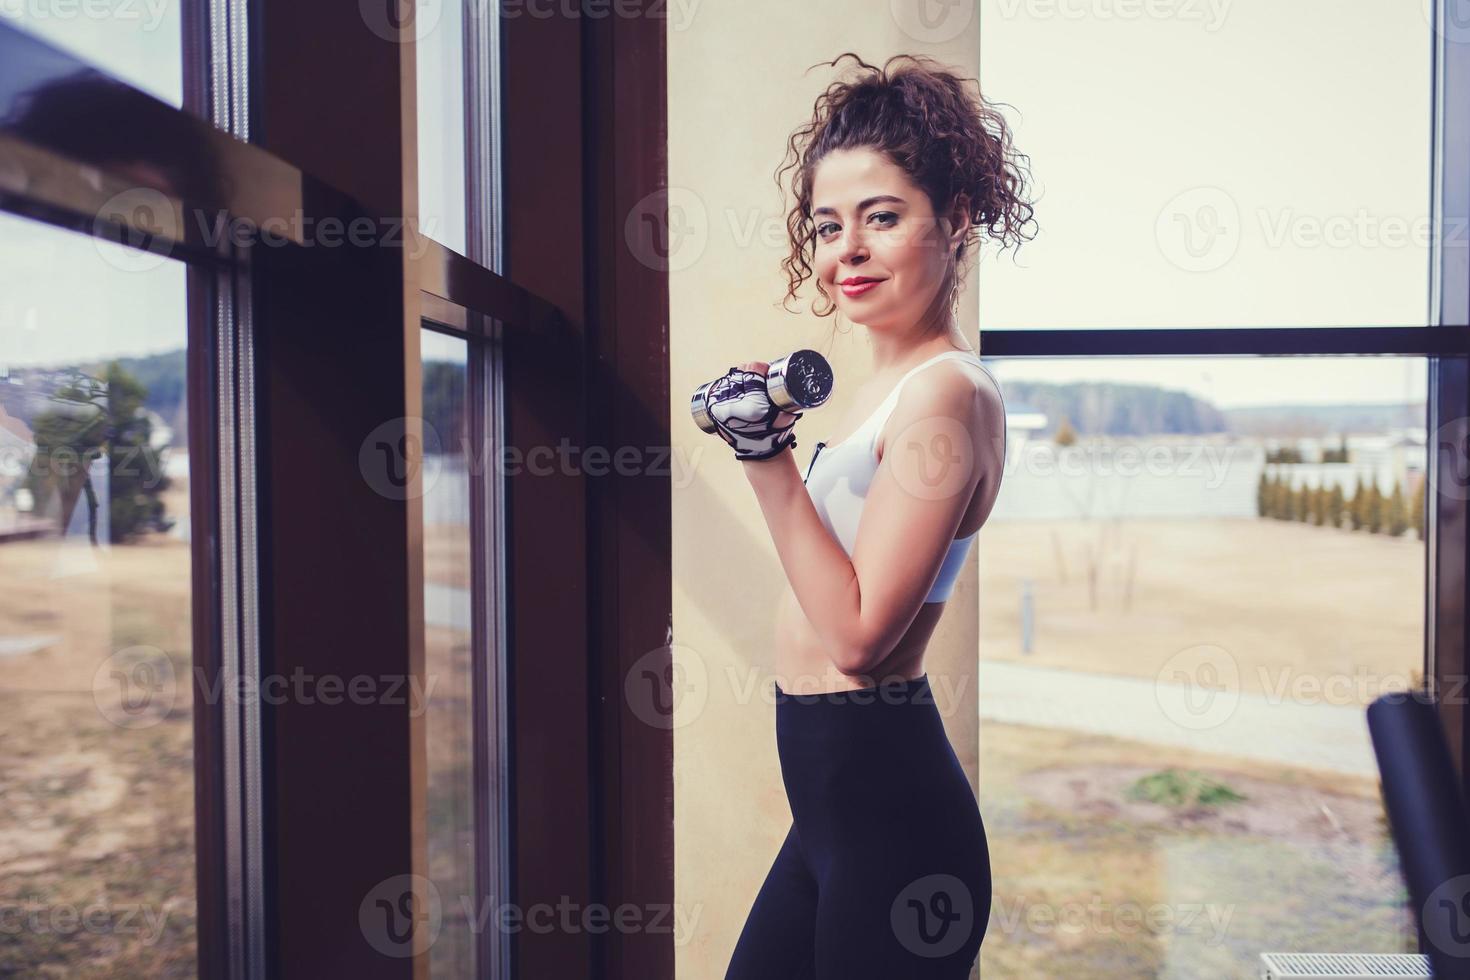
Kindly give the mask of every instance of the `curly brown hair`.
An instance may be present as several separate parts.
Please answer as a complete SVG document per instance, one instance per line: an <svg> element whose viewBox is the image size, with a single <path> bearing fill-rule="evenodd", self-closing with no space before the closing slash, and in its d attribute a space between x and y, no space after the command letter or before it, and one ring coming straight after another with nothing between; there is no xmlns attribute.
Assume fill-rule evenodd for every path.
<svg viewBox="0 0 1470 980"><path fill-rule="evenodd" d="M786 216L790 252L781 264L789 279L783 309L813 272L811 261L815 235L811 196L814 175L821 160L837 149L869 148L884 154L928 194L937 216L946 213L963 193L967 198L971 229L957 250L953 289L960 289L965 257L983 229L1004 248L1031 238L1022 232L1027 224L1035 224L1023 173L1016 161L1030 159L1013 148L1011 133L997 107L980 93L978 80L962 78L926 56L896 55L877 68L850 51L820 65L836 66L843 58L852 57L862 71L853 80L833 82L815 101L811 120L792 132L784 160L774 176L785 201L784 174L796 169L792 190L796 199ZM833 314L837 307L818 280L816 290L828 303L826 310L813 310L819 317Z"/></svg>

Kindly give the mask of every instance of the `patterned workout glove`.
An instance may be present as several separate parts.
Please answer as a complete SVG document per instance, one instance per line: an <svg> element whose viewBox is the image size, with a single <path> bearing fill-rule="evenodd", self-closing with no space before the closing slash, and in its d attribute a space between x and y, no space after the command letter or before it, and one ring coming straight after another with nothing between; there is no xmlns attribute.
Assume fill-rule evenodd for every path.
<svg viewBox="0 0 1470 980"><path fill-rule="evenodd" d="M732 367L726 374L712 383L706 393L707 410L721 438L734 448L737 459L748 460L767 459L797 445L794 434L795 421L804 413L788 413L794 416L785 426L776 426L775 421L783 410L771 402L766 387L766 376Z"/></svg>

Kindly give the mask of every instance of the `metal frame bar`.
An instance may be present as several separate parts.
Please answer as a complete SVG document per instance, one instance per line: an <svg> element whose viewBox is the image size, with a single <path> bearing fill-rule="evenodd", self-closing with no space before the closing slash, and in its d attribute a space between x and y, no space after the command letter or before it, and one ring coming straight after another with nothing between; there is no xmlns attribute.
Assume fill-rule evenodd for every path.
<svg viewBox="0 0 1470 980"><path fill-rule="evenodd" d="M1115 356L1333 356L1356 355L1421 356L1470 356L1470 328L1437 326L1416 327L1242 327L1171 329L1080 329L1072 330L994 329L981 332L982 354L988 357L1030 357L1045 358Z"/></svg>
<svg viewBox="0 0 1470 980"><path fill-rule="evenodd" d="M1428 486L1438 488L1426 510L1426 673L1463 792L1470 794L1470 718L1463 701L1470 636L1465 604L1470 600L1470 520L1462 486L1454 485L1455 492L1445 492L1446 481L1462 480L1466 450L1466 423L1470 416L1470 366L1464 358L1443 358L1430 360ZM1431 254L1431 313L1440 330L1464 337L1470 316L1470 251L1464 243L1445 240L1454 234L1455 221L1470 213L1470 44L1456 41L1443 0L1433 3L1431 206L1436 235Z"/></svg>

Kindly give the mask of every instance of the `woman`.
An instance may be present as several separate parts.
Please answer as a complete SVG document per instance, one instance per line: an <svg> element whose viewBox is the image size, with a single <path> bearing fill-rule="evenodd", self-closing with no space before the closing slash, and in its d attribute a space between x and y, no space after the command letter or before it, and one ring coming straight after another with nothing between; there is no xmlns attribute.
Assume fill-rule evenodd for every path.
<svg viewBox="0 0 1470 980"><path fill-rule="evenodd" d="M948 741L924 671L922 656L971 543L995 502L1004 466L1005 416L1002 394L955 322L963 263L982 228L1004 248L1031 219L1003 118L959 78L926 59L898 56L879 69L852 55L863 73L851 82L834 84L817 100L812 119L792 136L785 170L794 169L787 300L809 276L829 308L866 327L873 355L873 377L859 390L854 408L817 446L804 479L793 457L795 414L780 413L765 395L765 362L740 364L711 393L710 410L755 491L789 584L776 613L775 686L777 750L794 821L755 900L728 967L727 980L967 978L986 930L992 895L986 836L974 795Z"/></svg>

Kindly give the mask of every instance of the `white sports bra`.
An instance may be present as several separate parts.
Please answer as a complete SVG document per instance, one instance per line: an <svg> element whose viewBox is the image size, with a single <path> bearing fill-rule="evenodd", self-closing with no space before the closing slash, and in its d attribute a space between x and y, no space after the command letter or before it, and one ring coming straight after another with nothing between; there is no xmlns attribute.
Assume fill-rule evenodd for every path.
<svg viewBox="0 0 1470 980"><path fill-rule="evenodd" d="M949 350L923 361L905 373L873 413L846 439L835 445L818 442L804 481L820 519L851 557L855 545L859 521L868 491L879 464L875 445L884 425L896 406L904 384L919 371L944 359L961 358L979 366L1001 391L999 384L974 352ZM949 598L970 546L978 532L952 540L934 583L924 601L928 603L945 601Z"/></svg>

